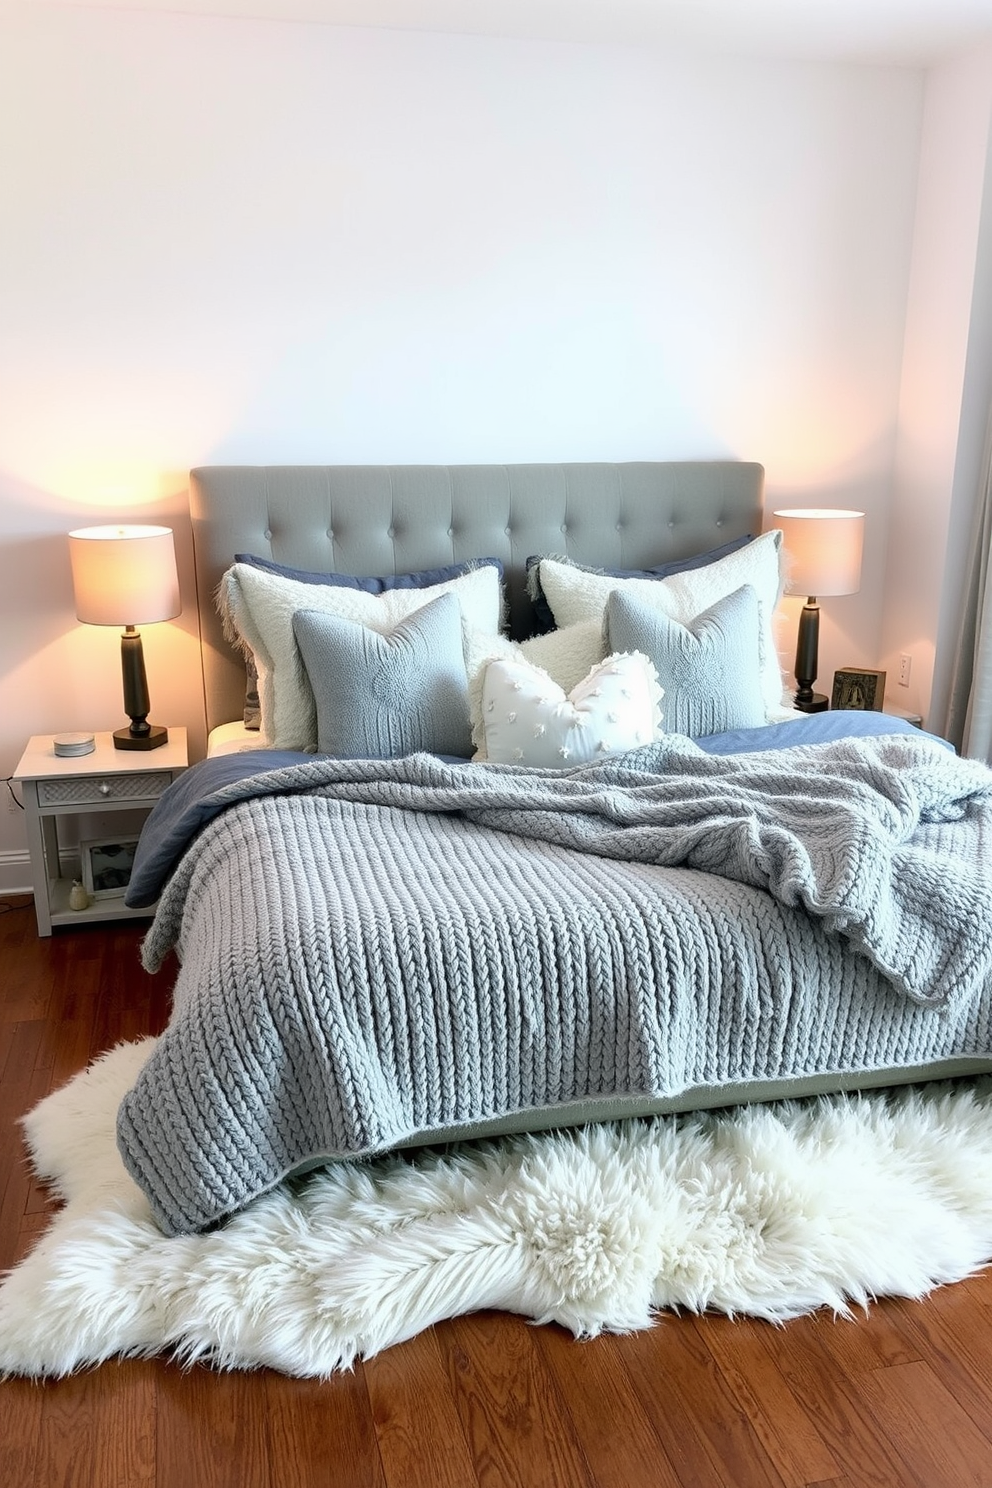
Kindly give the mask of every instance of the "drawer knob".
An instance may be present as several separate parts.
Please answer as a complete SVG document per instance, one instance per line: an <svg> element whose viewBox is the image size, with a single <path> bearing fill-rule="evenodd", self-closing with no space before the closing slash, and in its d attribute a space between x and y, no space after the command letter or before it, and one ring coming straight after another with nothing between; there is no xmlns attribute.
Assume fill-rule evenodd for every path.
<svg viewBox="0 0 992 1488"><path fill-rule="evenodd" d="M110 785L105 780L98 785L98 790L101 795L105 797L110 795L111 789Z"/></svg>

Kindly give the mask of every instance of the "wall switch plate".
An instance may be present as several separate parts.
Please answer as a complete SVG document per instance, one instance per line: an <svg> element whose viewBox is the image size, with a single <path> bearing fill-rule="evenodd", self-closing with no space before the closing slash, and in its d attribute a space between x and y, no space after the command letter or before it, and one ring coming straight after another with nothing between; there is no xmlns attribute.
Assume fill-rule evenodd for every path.
<svg viewBox="0 0 992 1488"><path fill-rule="evenodd" d="M901 654L899 658L899 665L898 682L900 686L908 687L910 683L911 669L911 656L907 654Z"/></svg>

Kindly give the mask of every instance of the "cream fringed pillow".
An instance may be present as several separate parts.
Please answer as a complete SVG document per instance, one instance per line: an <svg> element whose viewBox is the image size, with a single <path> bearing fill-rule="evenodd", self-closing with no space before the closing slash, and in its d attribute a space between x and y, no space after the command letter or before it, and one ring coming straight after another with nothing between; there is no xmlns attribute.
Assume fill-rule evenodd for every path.
<svg viewBox="0 0 992 1488"><path fill-rule="evenodd" d="M544 670L519 657L491 660L485 667L482 691L482 711L487 757L490 761L548 768L563 768L596 760L653 742L659 736L661 691L654 668L646 656L636 653L614 654L593 668L568 694Z"/></svg>
<svg viewBox="0 0 992 1488"><path fill-rule="evenodd" d="M566 561L547 558L540 559L540 583L558 626L603 619L611 593L619 591L685 626L719 601L747 584L756 592L759 615L759 651L761 699L766 721L781 716L783 683L773 628L773 615L782 592L781 555L782 533L778 529L767 532L739 550L705 566L661 579L613 577L571 565Z"/></svg>
<svg viewBox="0 0 992 1488"><path fill-rule="evenodd" d="M293 615L302 610L350 619L387 635L402 621L443 594L452 593L458 600L463 624L494 639L498 634L503 604L499 569L491 564L452 579L423 589L392 589L382 593L369 593L356 589L318 586L272 573L238 561L222 576L217 603L229 638L251 649L258 669L261 716L261 742L273 748L312 751L317 748L317 722L314 698L293 633Z"/></svg>

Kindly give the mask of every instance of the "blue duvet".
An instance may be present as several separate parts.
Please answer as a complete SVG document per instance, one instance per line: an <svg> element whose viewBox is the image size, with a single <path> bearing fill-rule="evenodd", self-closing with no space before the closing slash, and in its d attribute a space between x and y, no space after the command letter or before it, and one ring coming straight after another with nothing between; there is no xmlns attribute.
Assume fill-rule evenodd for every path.
<svg viewBox="0 0 992 1488"><path fill-rule="evenodd" d="M124 903L133 908L153 906L174 867L197 832L224 809L253 794L252 777L312 759L313 755L284 750L256 749L207 759L191 767L167 789L150 815L141 834ZM917 732L907 721L883 713L849 711L827 711L778 724L735 730L697 739L695 743L709 754L728 755L828 742L849 737L865 737Z"/></svg>

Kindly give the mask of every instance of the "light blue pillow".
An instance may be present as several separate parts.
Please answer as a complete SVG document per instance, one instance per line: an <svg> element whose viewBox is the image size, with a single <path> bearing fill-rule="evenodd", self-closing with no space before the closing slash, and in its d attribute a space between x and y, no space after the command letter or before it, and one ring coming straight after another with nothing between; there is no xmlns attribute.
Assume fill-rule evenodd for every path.
<svg viewBox="0 0 992 1488"><path fill-rule="evenodd" d="M661 705L664 730L697 738L734 729L756 727L765 723L760 648L760 614L757 592L746 584L696 616L688 625L679 623L619 589L609 595L606 612L607 646L609 652L639 651L647 655L655 667L664 694Z"/></svg>
<svg viewBox="0 0 992 1488"><path fill-rule="evenodd" d="M350 758L398 758L421 750L467 758L472 754L468 684L462 645L461 608L456 595L445 594L412 613L387 635L355 621L318 611L302 610L293 614L293 631L315 700L319 751L335 756Z"/></svg>
<svg viewBox="0 0 992 1488"><path fill-rule="evenodd" d="M321 586L353 589L372 594L381 594L394 589L409 589L428 588L464 575L480 566L496 566L502 585L504 573L502 562L494 556L430 569L385 576L354 576L341 573L300 570L253 554L237 553L235 562L249 565L272 575ZM253 656L246 659L246 689L244 711L244 726L250 730L260 730L261 719L257 669Z"/></svg>

